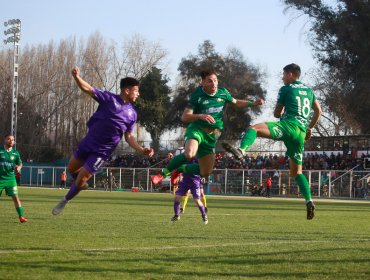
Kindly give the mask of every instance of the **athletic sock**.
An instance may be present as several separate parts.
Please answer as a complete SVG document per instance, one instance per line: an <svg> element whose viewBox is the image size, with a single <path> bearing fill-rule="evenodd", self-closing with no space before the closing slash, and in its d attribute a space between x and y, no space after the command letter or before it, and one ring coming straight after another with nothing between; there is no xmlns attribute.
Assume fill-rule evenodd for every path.
<svg viewBox="0 0 370 280"><path fill-rule="evenodd" d="M188 202L189 197L190 196L186 195L182 197L181 207L183 210L184 211Z"/></svg>
<svg viewBox="0 0 370 280"><path fill-rule="evenodd" d="M254 142L257 136L257 134L256 130L249 128L251 129L247 129L241 141L240 148L241 149L244 151L246 151Z"/></svg>
<svg viewBox="0 0 370 280"><path fill-rule="evenodd" d="M177 169L183 164L187 162L188 160L183 153L181 153L173 158L163 170L161 173L164 177L170 176L169 175L173 170Z"/></svg>
<svg viewBox="0 0 370 280"><path fill-rule="evenodd" d="M24 215L22 206L18 206L20 207L16 207L16 210L19 216L20 217Z"/></svg>
<svg viewBox="0 0 370 280"><path fill-rule="evenodd" d="M203 216L206 215L205 208L205 207L203 204L202 206L198 206L198 207L200 211Z"/></svg>
<svg viewBox="0 0 370 280"><path fill-rule="evenodd" d="M180 202L179 202L175 200L174 203L174 212L176 216L179 216L180 214Z"/></svg>
<svg viewBox="0 0 370 280"><path fill-rule="evenodd" d="M65 197L66 200L68 201L75 197L82 189L77 187L75 182L73 182L68 192Z"/></svg>
<svg viewBox="0 0 370 280"><path fill-rule="evenodd" d="M171 174L171 170L170 172L167 168L165 168L160 172L161 176L162 174L164 178L170 175Z"/></svg>
<svg viewBox="0 0 370 280"><path fill-rule="evenodd" d="M205 208L206 207L207 207L206 195L205 197L205 195L201 195L201 200Z"/></svg>
<svg viewBox="0 0 370 280"><path fill-rule="evenodd" d="M309 184L306 178L303 174L298 174L295 179L299 187L299 190L301 194L302 194L306 201L307 202L311 201L311 193L310 189Z"/></svg>

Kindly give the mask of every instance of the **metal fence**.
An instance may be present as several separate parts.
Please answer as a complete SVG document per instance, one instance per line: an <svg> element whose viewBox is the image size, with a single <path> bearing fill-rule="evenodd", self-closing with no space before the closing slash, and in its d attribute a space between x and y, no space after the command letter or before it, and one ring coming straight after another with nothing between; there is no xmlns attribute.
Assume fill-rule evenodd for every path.
<svg viewBox="0 0 370 280"><path fill-rule="evenodd" d="M272 191L273 196L295 197L299 196L299 189L294 179L289 174L289 170L256 170L234 169L215 169L210 177L210 182L204 191L208 194L219 195L236 195L259 196L265 195L265 183L267 178L271 175L273 184ZM344 198L366 198L368 193L370 178L370 174L369 170L362 171L346 170L312 170L304 172L309 181L313 197ZM155 192L170 192L174 189L169 179L166 179L157 186L153 186L150 181L150 176L157 173L161 170L157 168L103 168L100 172L94 175L88 182L90 189L103 189L107 190L111 188L115 191L129 190ZM20 185L35 187L47 187L56 188L60 187L60 173L66 169L62 167L44 166L25 166L22 170L22 175ZM109 183L108 176L111 171L114 178L111 185ZM67 187L71 180L68 176Z"/></svg>

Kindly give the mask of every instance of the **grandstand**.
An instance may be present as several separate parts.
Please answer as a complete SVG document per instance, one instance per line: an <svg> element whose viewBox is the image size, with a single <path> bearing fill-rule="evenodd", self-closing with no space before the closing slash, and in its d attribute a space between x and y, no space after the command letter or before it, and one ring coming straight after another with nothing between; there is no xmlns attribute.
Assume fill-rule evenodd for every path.
<svg viewBox="0 0 370 280"><path fill-rule="evenodd" d="M206 194L221 195L236 195L245 196L256 195L256 190L261 190L257 194L259 195L263 193L263 189L267 177L272 175L273 187L272 191L273 196L290 197L299 197L298 187L289 175L288 169L281 170L265 169L215 169L210 178L211 183L206 189ZM309 180L313 196L318 197L341 198L367 198L369 183L369 170L359 170L351 169L349 170L309 170L304 172ZM172 186L170 180L164 180L159 186L155 187L150 183L149 176L155 174L160 171L160 168L134 168L104 167L100 173L94 175L89 182L90 189L102 190L106 189L105 182L109 173L112 172L115 178L115 191L123 191L140 190L150 192L173 192ZM22 173L21 186L40 187L47 187L58 188L60 183L57 179L64 168L49 166L38 167L28 165L23 168Z"/></svg>
<svg viewBox="0 0 370 280"><path fill-rule="evenodd" d="M362 154L369 154L370 140L370 135L348 135L344 136L339 136L317 137L312 137L311 140L305 143L305 152L308 153L316 152L320 154L324 152L337 154L340 153L347 154L352 153L356 153L356 157L361 157Z"/></svg>
<svg viewBox="0 0 370 280"><path fill-rule="evenodd" d="M306 141L303 165L304 172L309 181L313 195L317 197L346 198L367 198L370 176L369 168L370 161L366 160L369 154L370 135L353 135L351 136L314 137L310 141ZM208 194L237 195L255 195L262 192L267 177L272 175L274 196L293 197L299 196L298 187L289 175L289 160L285 155L282 142L276 142L264 139L258 139L243 161L236 160L217 146L216 155L215 169L211 177L211 183L206 190ZM153 158L143 157L135 154L125 146L125 142L122 141L113 158L103 169L90 180L89 184L92 189L106 189L105 183L109 172L113 172L116 182L116 190L129 190L133 188L151 192L172 192L172 186L169 180L165 180L159 187L155 188L150 183L149 176L155 174L169 162L166 158L169 151L173 152L183 145L182 141L173 140L161 141L161 151L156 153ZM26 162L22 172L22 185L50 187L58 187L60 174L66 167L62 166L41 166ZM150 141L139 143L145 146L150 146Z"/></svg>

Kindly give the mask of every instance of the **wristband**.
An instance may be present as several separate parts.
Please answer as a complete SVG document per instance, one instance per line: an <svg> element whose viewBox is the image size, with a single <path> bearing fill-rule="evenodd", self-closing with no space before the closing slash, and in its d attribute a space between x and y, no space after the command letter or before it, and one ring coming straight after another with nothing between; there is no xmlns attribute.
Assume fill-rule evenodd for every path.
<svg viewBox="0 0 370 280"><path fill-rule="evenodd" d="M254 102L250 101L248 101L247 106L249 107L253 107L254 106Z"/></svg>

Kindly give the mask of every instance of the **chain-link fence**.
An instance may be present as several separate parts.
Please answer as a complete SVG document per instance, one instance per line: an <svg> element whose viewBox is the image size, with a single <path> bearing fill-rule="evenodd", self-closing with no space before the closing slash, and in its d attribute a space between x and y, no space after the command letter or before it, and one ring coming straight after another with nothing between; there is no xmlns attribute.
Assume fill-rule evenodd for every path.
<svg viewBox="0 0 370 280"><path fill-rule="evenodd" d="M266 181L269 176L272 180L272 188L271 192L272 196L296 197L300 195L299 190L294 178L289 175L289 170L256 170L234 169L215 169L209 179L209 183L205 188L206 194L221 195L237 195L260 196L266 195ZM316 197L341 198L367 198L368 192L370 185L370 172L367 170L363 171L345 170L312 170L303 172L310 183L312 195ZM89 181L89 188L94 189L119 191L128 190L155 192L172 192L173 188L169 179L165 179L158 186L153 186L150 180L150 176L157 173L161 170L157 168L102 168L101 171L94 175ZM57 188L62 187L60 180L60 174L66 169L62 167L53 167L25 166L22 170L20 185L35 187L46 187ZM71 185L70 184L71 179L68 175L67 186Z"/></svg>

